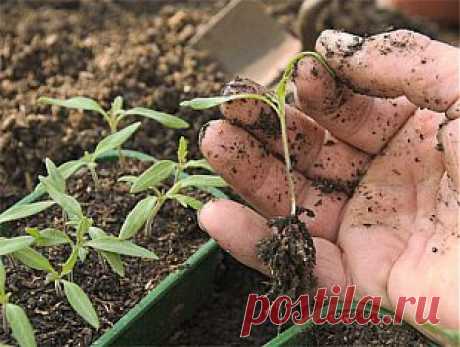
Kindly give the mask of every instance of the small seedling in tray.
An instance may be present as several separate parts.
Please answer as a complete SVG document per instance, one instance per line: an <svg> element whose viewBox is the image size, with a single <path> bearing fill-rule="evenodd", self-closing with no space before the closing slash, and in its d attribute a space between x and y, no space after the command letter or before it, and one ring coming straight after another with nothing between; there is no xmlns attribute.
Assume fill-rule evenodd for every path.
<svg viewBox="0 0 460 347"><path fill-rule="evenodd" d="M11 327L12 333L13 336L21 347L35 347L36 345L34 333L32 326L23 308L17 305L13 304L9 301L11 294L7 292L5 287L6 281L6 272L2 261L0 257L0 302L2 313L3 332L8 333L9 331L9 327Z"/></svg>
<svg viewBox="0 0 460 347"><path fill-rule="evenodd" d="M169 114L142 107L137 107L126 110L123 109L123 98L120 95L113 100L110 110L104 110L100 104L94 100L86 97L73 97L65 100L46 97L40 97L38 100L39 103L59 106L71 109L78 109L95 112L101 115L104 119L109 127L112 134L118 131L119 125L122 120L129 116L140 116L154 120L166 127L174 129L184 129L189 127L188 123L180 118Z"/></svg>
<svg viewBox="0 0 460 347"><path fill-rule="evenodd" d="M175 129L184 129L189 127L189 124L185 121L178 117L173 115L143 107L137 107L126 110L123 109L123 99L121 96L117 96L112 103L110 110L104 110L100 104L91 98L83 97L73 97L65 100L46 97L40 97L38 100L39 103L58 106L73 109L78 109L95 112L102 116L109 127L111 134L115 134L119 129L119 125L121 121L130 116L138 116L154 120L168 128ZM118 149L121 162L123 162L121 148L119 145Z"/></svg>
<svg viewBox="0 0 460 347"><path fill-rule="evenodd" d="M177 157L177 162L170 160L159 160L139 176L123 176L118 180L127 182L131 185L130 192L134 194L144 192L148 192L147 197L137 203L126 219L128 223L126 227L121 229L120 237L127 239L134 236L140 229L145 221L145 233L149 235L152 222L156 215L167 200L175 200L185 207L190 207L194 209L198 209L202 206L202 202L191 196L183 194L183 190L190 187L200 188L219 187L223 187L227 185L221 177L213 175L184 175L184 170L195 168L199 168L208 170L212 170L206 160L193 160L187 161L187 140L181 136L179 143ZM174 182L165 193L160 186L165 184L169 177L174 176Z"/></svg>
<svg viewBox="0 0 460 347"><path fill-rule="evenodd" d="M71 307L88 323L95 329L99 329L99 318L89 298L79 286L73 282L73 270L78 261L83 262L87 261L87 254L91 249L97 252L100 261L107 262L112 270L120 276L124 276L124 266L121 256L129 256L150 259L158 259L155 253L128 240L121 233L117 236L110 235L100 228L93 225L93 220L85 215L81 206L77 200L66 193L65 178L51 160L47 159L48 177L39 176L41 183L51 200L21 205L3 212L0 216L0 223L11 221L28 217L40 212L56 203L62 209L68 229L64 231L53 227L42 229L31 227L25 229L27 235L0 239L0 256L6 256L11 260L18 261L31 269L46 272L46 282L53 282L57 295L66 297ZM3 323L8 321L12 327L13 333L21 346L33 346L30 341L22 342L14 331L19 323L22 329L28 328L25 315L18 306L13 305L8 302L9 295L4 291L5 273L2 263L0 269L0 298L6 319ZM59 246L70 247L71 251L66 260L57 268L37 249L47 247L57 247ZM137 223L145 223L146 219L134 219L128 217L122 226L122 230L132 230L136 228ZM29 332L20 333L25 336L30 336L32 328Z"/></svg>

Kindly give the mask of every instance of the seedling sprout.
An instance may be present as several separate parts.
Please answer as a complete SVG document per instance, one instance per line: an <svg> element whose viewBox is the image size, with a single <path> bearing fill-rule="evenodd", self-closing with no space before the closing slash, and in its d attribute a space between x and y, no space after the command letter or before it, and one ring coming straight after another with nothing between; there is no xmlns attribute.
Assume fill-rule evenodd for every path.
<svg viewBox="0 0 460 347"><path fill-rule="evenodd" d="M313 58L323 65L333 77L335 74L322 57L317 52L302 52L293 58L287 66L280 81L272 92L268 92L263 95L249 93L245 93L233 95L204 98L197 98L187 101L183 101L180 105L184 107L190 107L196 110L201 110L211 108L233 100L242 99L251 99L261 101L270 106L276 113L279 119L281 130L283 153L288 184L288 192L290 204L290 215L296 215L296 202L293 178L292 175L292 165L289 153L289 148L286 125L285 104L287 85L291 79L296 65L302 58L309 56Z"/></svg>
<svg viewBox="0 0 460 347"><path fill-rule="evenodd" d="M119 236L125 239L133 237L145 223L145 233L149 234L153 220L161 208L167 200L175 200L185 207L190 207L194 209L198 209L203 205L200 201L191 196L182 194L181 191L188 187L204 188L215 187L223 187L227 185L221 177L212 175L184 175L182 171L193 168L199 168L212 171L206 160L193 160L187 161L187 140L181 136L179 143L177 157L177 162L170 160L159 160L139 176L123 176L118 180L127 182L131 184L130 192L134 194L145 192L150 192L149 195L138 203L129 214L126 220L126 227L122 228ZM174 181L171 187L165 193L161 190L160 185L164 184L168 178L173 175Z"/></svg>

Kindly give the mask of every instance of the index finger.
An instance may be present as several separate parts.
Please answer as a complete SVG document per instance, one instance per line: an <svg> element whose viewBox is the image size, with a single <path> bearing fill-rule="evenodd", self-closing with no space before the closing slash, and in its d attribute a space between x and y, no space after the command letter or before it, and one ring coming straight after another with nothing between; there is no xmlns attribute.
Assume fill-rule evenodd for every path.
<svg viewBox="0 0 460 347"><path fill-rule="evenodd" d="M322 33L318 39L316 46L317 51L323 55L328 63L336 72L339 78L344 81L355 90L367 95L392 98L404 95L413 103L420 107L425 107L438 112L447 112L448 118L457 118L460 114L460 84L460 54L457 48L431 39L426 36L405 30L399 30L366 38L361 37L342 32L327 30Z"/></svg>

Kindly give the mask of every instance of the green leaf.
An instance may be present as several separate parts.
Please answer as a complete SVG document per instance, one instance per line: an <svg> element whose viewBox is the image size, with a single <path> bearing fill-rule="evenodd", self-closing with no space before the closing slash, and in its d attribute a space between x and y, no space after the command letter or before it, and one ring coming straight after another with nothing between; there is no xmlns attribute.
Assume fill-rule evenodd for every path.
<svg viewBox="0 0 460 347"><path fill-rule="evenodd" d="M140 122L137 122L125 128L106 137L100 141L95 150L93 154L95 158L110 150L114 149L120 146L131 137L134 132L139 128L141 124Z"/></svg>
<svg viewBox="0 0 460 347"><path fill-rule="evenodd" d="M118 254L111 252L101 251L102 256L103 256L113 271L121 277L124 277L125 273L124 268L124 264L119 254Z"/></svg>
<svg viewBox="0 0 460 347"><path fill-rule="evenodd" d="M64 179L68 178L80 168L86 164L83 160L73 160L62 164L58 167L59 174L60 173ZM44 187L42 183L40 183L36 186L35 191L38 194L45 191Z"/></svg>
<svg viewBox="0 0 460 347"><path fill-rule="evenodd" d="M169 160L161 160L152 165L150 168L145 171L136 179L131 187L130 193L137 193L143 191L160 183L171 175L174 171L176 165L173 161Z"/></svg>
<svg viewBox="0 0 460 347"><path fill-rule="evenodd" d="M119 254L114 253L105 251L100 251L100 252L104 258L108 263L112 270L119 275L119 276L124 277L125 272L124 271L124 265L122 260ZM107 235L102 229L94 227L89 228L89 233L92 239L102 238L107 236Z"/></svg>
<svg viewBox="0 0 460 347"><path fill-rule="evenodd" d="M42 271L51 272L56 272L48 260L42 254L30 247L27 247L13 253L13 257L17 259L22 263L30 268Z"/></svg>
<svg viewBox="0 0 460 347"><path fill-rule="evenodd" d="M108 236L103 230L97 227L90 227L88 231L89 235L90 235L91 239L97 239L103 237L101 238Z"/></svg>
<svg viewBox="0 0 460 347"><path fill-rule="evenodd" d="M59 106L67 108L75 109L79 109L98 112L106 117L106 113L96 101L92 99L85 97L73 97L65 100L53 98L44 97L40 97L38 100L39 103Z"/></svg>
<svg viewBox="0 0 460 347"><path fill-rule="evenodd" d="M51 206L56 202L53 201L44 201L38 202L33 203L25 204L14 205L0 214L0 224L11 221L28 217L36 214L46 209Z"/></svg>
<svg viewBox="0 0 460 347"><path fill-rule="evenodd" d="M2 297L3 298L5 294L6 274L5 267L4 267L1 257L0 256L0 297Z"/></svg>
<svg viewBox="0 0 460 347"><path fill-rule="evenodd" d="M121 96L117 96L114 100L111 105L111 112L112 114L116 114L122 110L123 104L123 99Z"/></svg>
<svg viewBox="0 0 460 347"><path fill-rule="evenodd" d="M142 227L150 216L152 211L156 204L158 199L154 196L149 196L138 202L134 208L130 211L123 224L120 232L118 237L121 239L128 239L133 237Z"/></svg>
<svg viewBox="0 0 460 347"><path fill-rule="evenodd" d="M139 246L127 240L122 240L118 238L110 236L105 236L107 237L100 238L86 242L85 246L91 247L99 250L106 251L128 256L148 258L151 259L159 259L154 253L149 250Z"/></svg>
<svg viewBox="0 0 460 347"><path fill-rule="evenodd" d="M49 228L40 231L40 237L36 240L36 244L37 246L46 247L54 246L67 243L72 244L72 240L62 231L57 229Z"/></svg>
<svg viewBox="0 0 460 347"><path fill-rule="evenodd" d="M212 108L222 104L226 102L241 98L240 95L230 95L228 96L223 96L204 98L197 98L190 100L186 101L182 101L180 104L181 107L189 107L195 110L200 110Z"/></svg>
<svg viewBox="0 0 460 347"><path fill-rule="evenodd" d="M185 164L187 159L187 155L188 151L187 152L188 145L188 141L182 136L181 136L179 141L178 152L177 151L178 162L180 165L184 165Z"/></svg>
<svg viewBox="0 0 460 347"><path fill-rule="evenodd" d="M209 175L193 175L185 178L180 181L179 182L181 188L190 187L190 186L199 187L226 187L227 183L219 176Z"/></svg>
<svg viewBox="0 0 460 347"><path fill-rule="evenodd" d="M123 176L117 179L119 180L116 181L121 182L126 182L131 184L134 183L134 182L137 178L137 176L131 175L125 175L127 176Z"/></svg>
<svg viewBox="0 0 460 347"><path fill-rule="evenodd" d="M186 195L178 194L173 194L168 196L170 199L174 199L178 201L183 207L190 207L197 210L201 208L203 206L202 202L192 197Z"/></svg>
<svg viewBox="0 0 460 347"><path fill-rule="evenodd" d="M191 160L186 163L184 167L185 169L192 168L201 168L207 170L211 172L214 172L213 168L210 166L206 159L201 159L199 160Z"/></svg>
<svg viewBox="0 0 460 347"><path fill-rule="evenodd" d="M164 126L169 128L176 129L184 129L189 127L189 124L185 121L178 117L165 113L145 108L139 107L134 108L124 112L124 115L139 115L151 119L155 120Z"/></svg>
<svg viewBox="0 0 460 347"><path fill-rule="evenodd" d="M78 219L83 217L83 214L81 206L75 198L71 196L61 192L57 189L49 179L42 176L39 176L40 181L44 184L45 189L49 196L68 214L70 218L74 218Z"/></svg>
<svg viewBox="0 0 460 347"><path fill-rule="evenodd" d="M16 340L20 347L36 347L37 345L35 339L34 332L31 324L24 310L19 306L9 303L5 307L6 312L6 316L8 323L11 327L13 336Z"/></svg>
<svg viewBox="0 0 460 347"><path fill-rule="evenodd" d="M68 178L80 168L85 164L82 160L73 160L68 162L61 164L58 168L59 173L66 179Z"/></svg>
<svg viewBox="0 0 460 347"><path fill-rule="evenodd" d="M53 182L53 186L57 188L57 190L64 193L65 191L66 185L65 180L61 173L59 171L54 163L48 158L45 159L45 164L47 169L48 175L48 179L49 179Z"/></svg>
<svg viewBox="0 0 460 347"><path fill-rule="evenodd" d="M81 247L79 247L78 252L78 256L79 260L83 263L86 259L87 256L89 252L87 248Z"/></svg>
<svg viewBox="0 0 460 347"><path fill-rule="evenodd" d="M38 228L34 227L26 227L25 230L25 232L36 239L36 240L41 238L41 235Z"/></svg>
<svg viewBox="0 0 460 347"><path fill-rule="evenodd" d="M62 266L61 272L61 276L66 275L73 271L73 269L78 259L79 247L73 247L70 255L66 261Z"/></svg>
<svg viewBox="0 0 460 347"><path fill-rule="evenodd" d="M65 280L61 280L64 286L64 292L71 307L87 322L96 329L99 329L100 324L98 316L90 300L83 290L76 284Z"/></svg>
<svg viewBox="0 0 460 347"><path fill-rule="evenodd" d="M7 255L25 248L29 246L34 242L34 238L30 236L18 236L20 237L8 238L0 239L0 255Z"/></svg>

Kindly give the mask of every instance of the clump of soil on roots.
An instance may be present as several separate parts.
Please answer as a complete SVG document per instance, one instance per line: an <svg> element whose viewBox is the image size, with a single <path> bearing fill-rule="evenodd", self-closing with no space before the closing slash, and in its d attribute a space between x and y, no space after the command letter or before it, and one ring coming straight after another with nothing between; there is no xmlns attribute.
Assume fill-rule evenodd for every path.
<svg viewBox="0 0 460 347"><path fill-rule="evenodd" d="M274 297L280 295L288 295L294 298L302 294L311 293L316 285L316 279L313 273L313 270L316 264L316 252L312 238L305 225L296 215L287 217L278 217L270 219L268 223L273 233L272 238L264 239L257 244L257 256L269 267L271 274L271 287L269 291L269 295Z"/></svg>

